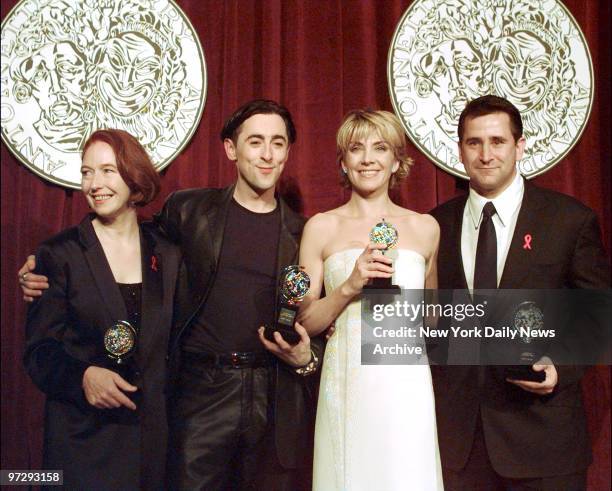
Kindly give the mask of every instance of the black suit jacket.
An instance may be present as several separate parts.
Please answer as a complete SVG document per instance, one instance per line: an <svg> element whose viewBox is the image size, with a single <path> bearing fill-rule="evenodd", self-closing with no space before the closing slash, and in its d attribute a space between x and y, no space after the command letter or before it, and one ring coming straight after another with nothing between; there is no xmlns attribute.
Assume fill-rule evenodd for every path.
<svg viewBox="0 0 612 491"><path fill-rule="evenodd" d="M167 346L171 327L173 297L180 258L177 248L149 227L141 226L142 284L141 326L133 359L129 359L131 380L140 389L133 398L139 408L135 413L127 409L96 409L86 401L82 388L83 372L92 365L118 370L117 365L106 354L103 340L106 329L119 320L127 320L125 304L91 223L93 215L89 215L77 226L64 231L41 245L37 253L36 272L49 277L49 289L29 307L24 363L35 384L47 395L45 414L45 469L64 469L64 484L67 489L158 489L162 487L166 459L167 431L165 395Z"/></svg>
<svg viewBox="0 0 612 491"><path fill-rule="evenodd" d="M181 272L175 308L175 318L171 346L171 360L172 372L176 373L180 366L180 345L182 336L206 301L213 284L218 265L227 215L234 190L233 186L223 189L195 189L178 191L169 196L162 210L155 218L161 229L182 247L184 266ZM313 396L308 378L299 376L289 367L280 362L276 366L274 402L276 452L280 463L286 468L294 468L306 464L311 444L312 410L313 404L308 400ZM283 200L279 199L281 222L277 263L277 285L282 267L298 262L298 250L304 219L287 207ZM323 342L314 338L311 344L319 359L322 359Z"/></svg>
<svg viewBox="0 0 612 491"><path fill-rule="evenodd" d="M432 367L436 403L438 432L443 466L458 471L467 463L477 419L480 410L488 453L494 469L502 476L513 478L526 478L567 474L584 470L589 464L591 457L579 382L583 372L581 367L557 366L560 381L550 396L536 396L505 382L502 370L491 367L462 366ZM571 197L535 186L525 181L525 192L500 283L499 289L517 289L607 288L610 280L610 270L602 244L597 218L593 211ZM431 212L440 224L441 232L438 260L439 289L467 289L461 254L461 234L463 214L467 196L461 196L441 205ZM523 247L527 233L532 236L531 249Z"/></svg>

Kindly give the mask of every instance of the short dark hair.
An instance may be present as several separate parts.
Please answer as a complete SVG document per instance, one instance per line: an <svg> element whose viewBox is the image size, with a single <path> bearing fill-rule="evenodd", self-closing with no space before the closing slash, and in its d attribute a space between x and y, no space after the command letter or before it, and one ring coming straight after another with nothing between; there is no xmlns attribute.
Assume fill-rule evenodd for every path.
<svg viewBox="0 0 612 491"><path fill-rule="evenodd" d="M523 126L521 116L519 111L511 102L504 98L493 95L485 95L469 102L460 115L458 126L458 135L460 143L464 133L466 120L499 112L507 114L510 118L511 132L516 142L523 136Z"/></svg>
<svg viewBox="0 0 612 491"><path fill-rule="evenodd" d="M118 172L134 196L133 205L138 206L144 206L154 200L161 188L161 179L148 154L136 138L126 131L118 129L104 129L93 132L83 146L82 158L87 150L94 142L99 141L106 143L112 148L115 156Z"/></svg>
<svg viewBox="0 0 612 491"><path fill-rule="evenodd" d="M257 99L248 102L237 109L226 121L221 131L220 136L222 141L228 138L236 143L239 130L243 122L254 115L261 114L277 114L282 118L285 124L288 138L290 144L294 143L297 137L296 130L290 112L282 105L274 101L265 99Z"/></svg>

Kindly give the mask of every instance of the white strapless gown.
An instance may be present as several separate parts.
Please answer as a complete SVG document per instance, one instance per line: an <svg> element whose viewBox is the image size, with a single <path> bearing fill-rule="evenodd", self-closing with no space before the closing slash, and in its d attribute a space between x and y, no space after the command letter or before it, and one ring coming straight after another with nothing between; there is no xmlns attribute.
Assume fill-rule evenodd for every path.
<svg viewBox="0 0 612 491"><path fill-rule="evenodd" d="M361 301L357 299L348 305L336 321L334 335L329 339L325 352L316 419L313 487L314 491L426 491L443 489L442 477L437 438L433 389L428 365L361 366ZM394 282L404 288L419 289L424 288L425 259L415 251L400 249L394 264L395 271ZM338 287L348 278L362 249L349 249L332 255L324 262L324 276L325 288L328 293Z"/></svg>

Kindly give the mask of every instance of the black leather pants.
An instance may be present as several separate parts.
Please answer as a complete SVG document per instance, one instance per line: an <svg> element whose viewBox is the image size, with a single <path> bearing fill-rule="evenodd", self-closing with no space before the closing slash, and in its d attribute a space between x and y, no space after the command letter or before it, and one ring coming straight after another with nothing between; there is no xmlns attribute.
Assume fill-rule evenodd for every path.
<svg viewBox="0 0 612 491"><path fill-rule="evenodd" d="M170 411L170 438L168 478L168 488L184 490L240 490L261 489L258 484L266 457L270 450L266 447L274 440L265 437L272 429L269 407L270 367L245 368L221 367L212 367L189 360L181 368L175 400Z"/></svg>

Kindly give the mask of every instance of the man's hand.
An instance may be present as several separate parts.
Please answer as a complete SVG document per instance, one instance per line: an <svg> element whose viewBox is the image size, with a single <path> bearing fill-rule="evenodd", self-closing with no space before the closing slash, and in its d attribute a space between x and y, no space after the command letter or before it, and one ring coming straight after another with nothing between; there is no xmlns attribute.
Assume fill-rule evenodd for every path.
<svg viewBox="0 0 612 491"><path fill-rule="evenodd" d="M266 349L275 355L289 365L295 368L302 367L308 364L311 360L310 339L306 331L303 326L296 322L295 327L296 332L300 335L300 341L294 345L287 343L279 332L274 333L274 343L267 340L264 336L264 327L260 327L258 331L260 340Z"/></svg>
<svg viewBox="0 0 612 491"><path fill-rule="evenodd" d="M543 357L531 367L537 372L544 371L546 376L546 378L541 382L537 382L509 379L505 379L509 382L527 391L540 395L547 395L553 392L554 389L558 382L558 373L550 358L546 357Z"/></svg>
<svg viewBox="0 0 612 491"><path fill-rule="evenodd" d="M30 255L18 272L18 280L23 292L23 299L27 302L32 302L35 297L41 296L44 290L49 288L48 279L46 276L41 275L37 275L31 272L35 269L35 255Z"/></svg>
<svg viewBox="0 0 612 491"><path fill-rule="evenodd" d="M126 396L122 391L135 392L138 388L130 384L118 374L110 370L103 368L94 366L90 366L85 370L83 378L83 388L87 401L93 406L99 409L105 409L116 408L123 406L135 411L136 407L133 401Z"/></svg>

